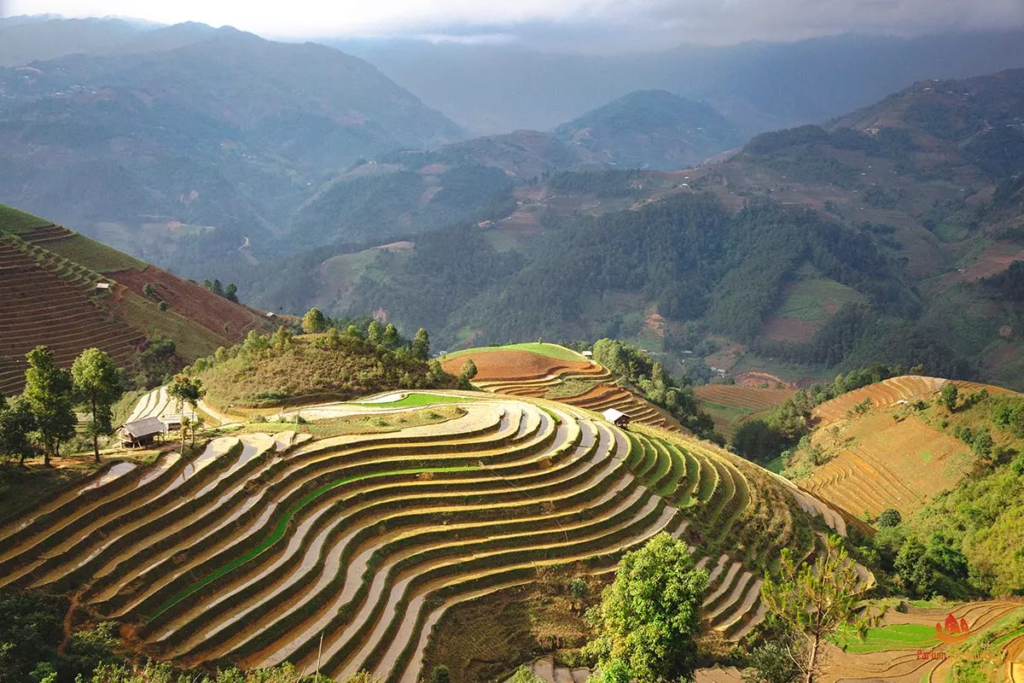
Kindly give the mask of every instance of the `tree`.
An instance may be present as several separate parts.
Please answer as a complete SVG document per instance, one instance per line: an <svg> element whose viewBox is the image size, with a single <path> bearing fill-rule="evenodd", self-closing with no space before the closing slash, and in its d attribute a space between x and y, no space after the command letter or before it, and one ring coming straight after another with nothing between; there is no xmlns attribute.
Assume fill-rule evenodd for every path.
<svg viewBox="0 0 1024 683"><path fill-rule="evenodd" d="M977 457L986 459L991 456L994 446L994 442L988 429L983 427L974 434L971 444L972 450Z"/></svg>
<svg viewBox="0 0 1024 683"><path fill-rule="evenodd" d="M885 510L880 514L876 525L882 528L889 528L898 526L902 521L902 517L900 512L894 508L890 508Z"/></svg>
<svg viewBox="0 0 1024 683"><path fill-rule="evenodd" d="M949 412L954 412L957 404L958 396L958 389L956 385L950 382L946 383L940 391L939 399L940 405L944 406Z"/></svg>
<svg viewBox="0 0 1024 683"><path fill-rule="evenodd" d="M238 290L236 284L232 282L225 287L223 294L224 298L235 303L239 302L237 295Z"/></svg>
<svg viewBox="0 0 1024 683"><path fill-rule="evenodd" d="M310 334L321 333L327 330L328 324L327 320L323 314L319 309L314 307L309 310L304 316L302 320L302 326L303 332Z"/></svg>
<svg viewBox="0 0 1024 683"><path fill-rule="evenodd" d="M367 340L375 345L380 345L383 340L383 333L380 324L375 320L369 324L367 331Z"/></svg>
<svg viewBox="0 0 1024 683"><path fill-rule="evenodd" d="M197 411L198 404L206 394L206 390L203 386L201 380L197 378L191 378L186 375L179 374L174 379L168 390L168 394L175 399L180 411L183 404L187 404L191 407L193 412ZM195 431L193 425L192 434L192 445L194 445ZM182 422L183 428L185 424L185 420L183 416ZM184 449L184 433L182 446Z"/></svg>
<svg viewBox="0 0 1024 683"><path fill-rule="evenodd" d="M430 357L430 348L429 335L425 329L420 328L415 335L412 344L412 353L413 357L422 360L428 360Z"/></svg>
<svg viewBox="0 0 1024 683"><path fill-rule="evenodd" d="M467 380L471 380L478 374L478 370L472 359L467 359L465 363L461 366L460 376Z"/></svg>
<svg viewBox="0 0 1024 683"><path fill-rule="evenodd" d="M448 667L440 665L433 669L428 683L450 683L451 679Z"/></svg>
<svg viewBox="0 0 1024 683"><path fill-rule="evenodd" d="M598 637L586 645L584 652L596 658L606 680L634 680L640 683L660 683L688 678L695 668L697 651L696 637L700 628L700 606L707 587L708 572L696 568L685 544L666 533L660 533L639 550L628 553L622 559L614 583L603 592L601 605L588 613L588 618L596 628Z"/></svg>
<svg viewBox="0 0 1024 683"><path fill-rule="evenodd" d="M929 597L934 589L937 579L936 573L927 555L927 550L924 545L915 539L909 538L903 543L894 561L894 568L905 591L912 597Z"/></svg>
<svg viewBox="0 0 1024 683"><path fill-rule="evenodd" d="M139 356L140 376L136 381L149 389L163 383L174 370L176 357L176 346L174 341L164 336L158 336L152 339L147 340L146 348Z"/></svg>
<svg viewBox="0 0 1024 683"><path fill-rule="evenodd" d="M26 355L29 365L25 375L27 381L22 397L28 404L35 418L36 432L44 450L44 464L49 466L51 456L58 456L61 443L70 439L75 435L77 420L73 410L73 386L70 373L58 367L55 363L51 352L46 346L38 346Z"/></svg>
<svg viewBox="0 0 1024 683"><path fill-rule="evenodd" d="M86 433L92 437L95 462L100 462L98 442L99 436L110 436L114 430L112 423L112 406L123 394L124 390L120 372L109 355L97 348L90 348L83 351L75 361L71 370L75 394L79 404L88 410L90 418Z"/></svg>
<svg viewBox="0 0 1024 683"><path fill-rule="evenodd" d="M778 577L773 579L767 572L761 591L763 604L772 615L806 639L808 646L805 662L799 663L806 683L811 683L817 674L819 651L822 639L835 634L841 630L851 628L860 634L865 633L869 622L858 615L858 591L859 577L854 563L848 556L839 537L830 535L813 563L797 564L788 548L783 549Z"/></svg>
<svg viewBox="0 0 1024 683"><path fill-rule="evenodd" d="M384 328L383 339L383 343L388 349L393 349L399 345L400 341L400 337L397 329L394 324L389 324Z"/></svg>
<svg viewBox="0 0 1024 683"><path fill-rule="evenodd" d="M35 418L27 401L20 401L8 406L1 395L2 404L0 408L0 456L11 459L18 458L19 464L23 465L26 459L35 455L36 451L31 438L31 434L36 428Z"/></svg>

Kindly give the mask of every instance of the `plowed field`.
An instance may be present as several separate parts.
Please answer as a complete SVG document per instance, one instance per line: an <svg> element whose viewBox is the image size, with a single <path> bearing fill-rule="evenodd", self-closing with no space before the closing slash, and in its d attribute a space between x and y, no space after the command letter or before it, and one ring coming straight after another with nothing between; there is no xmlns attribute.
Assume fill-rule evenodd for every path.
<svg viewBox="0 0 1024 683"><path fill-rule="evenodd" d="M477 367L476 381L490 381L527 379L555 374L568 371L586 371L592 366L586 361L571 361L552 358L526 351L497 349L493 350L483 349L472 353L444 359L442 365L444 371L458 375L465 361L471 359Z"/></svg>

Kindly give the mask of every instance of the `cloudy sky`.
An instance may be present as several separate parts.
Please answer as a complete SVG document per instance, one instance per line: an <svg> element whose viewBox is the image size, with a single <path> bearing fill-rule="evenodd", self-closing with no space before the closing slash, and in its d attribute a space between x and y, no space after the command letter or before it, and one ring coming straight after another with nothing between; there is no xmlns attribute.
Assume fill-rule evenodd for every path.
<svg viewBox="0 0 1024 683"><path fill-rule="evenodd" d="M652 47L690 42L727 44L751 39L786 40L848 32L861 32L912 35L931 32L1024 26L1024 0L371 0L91 0L2 0L9 15L50 13L76 17L113 15L140 18L162 23L197 21L217 26L228 24L269 37L306 38L380 36L446 36L472 40L513 41L542 37L555 41L557 36L599 36L602 43Z"/></svg>

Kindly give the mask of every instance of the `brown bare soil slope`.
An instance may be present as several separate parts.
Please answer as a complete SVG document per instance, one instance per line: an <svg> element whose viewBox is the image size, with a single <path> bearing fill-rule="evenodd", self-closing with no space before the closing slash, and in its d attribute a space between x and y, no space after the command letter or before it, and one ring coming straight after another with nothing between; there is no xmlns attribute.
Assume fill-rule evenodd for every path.
<svg viewBox="0 0 1024 683"><path fill-rule="evenodd" d="M123 285L139 296L145 296L144 288L148 283L154 291L153 295L147 298L153 301L166 301L172 310L234 343L241 341L250 330L266 331L271 325L262 312L230 301L200 286L176 276L162 269L149 265L142 270L130 269L108 273L110 278Z"/></svg>
<svg viewBox="0 0 1024 683"><path fill-rule="evenodd" d="M127 364L144 343L144 337L139 331L114 319L109 310L109 297L98 297L88 290L89 285L77 286L38 266L37 262L7 242L0 242L0 336L0 392L7 394L20 392L24 384L25 354L40 343L51 347L58 364L67 368L84 348L97 347L109 353L120 366Z"/></svg>
<svg viewBox="0 0 1024 683"><path fill-rule="evenodd" d="M472 354L456 356L442 361L442 366L445 371L454 374L458 374L466 360L472 359L478 371L475 381L520 380L536 379L566 371L586 371L591 367L590 363L569 361L552 358L526 351L498 349L494 350L483 350Z"/></svg>

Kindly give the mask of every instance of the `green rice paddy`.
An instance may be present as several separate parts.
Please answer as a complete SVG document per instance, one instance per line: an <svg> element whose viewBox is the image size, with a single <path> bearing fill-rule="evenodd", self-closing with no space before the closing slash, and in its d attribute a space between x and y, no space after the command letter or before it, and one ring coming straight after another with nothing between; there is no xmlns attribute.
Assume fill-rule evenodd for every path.
<svg viewBox="0 0 1024 683"><path fill-rule="evenodd" d="M475 399L467 397L457 396L425 394L421 393L410 393L403 398L392 402L378 402L356 403L351 404L361 406L382 408L423 406L437 404L444 404L473 402Z"/></svg>

